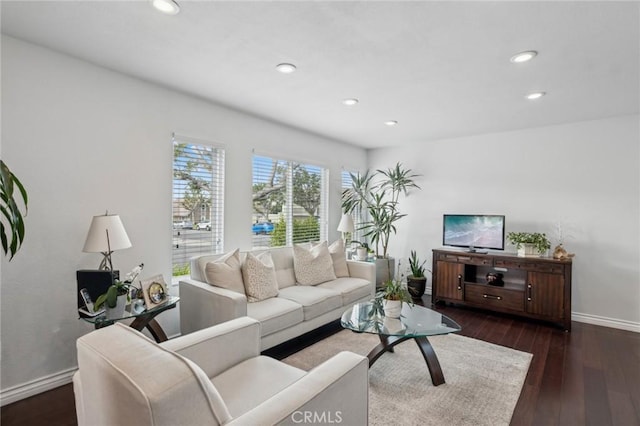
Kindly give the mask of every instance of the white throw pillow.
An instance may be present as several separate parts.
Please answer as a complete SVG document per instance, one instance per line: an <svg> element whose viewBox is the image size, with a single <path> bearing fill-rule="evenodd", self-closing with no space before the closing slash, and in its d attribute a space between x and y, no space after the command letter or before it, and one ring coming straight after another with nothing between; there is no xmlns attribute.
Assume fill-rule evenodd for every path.
<svg viewBox="0 0 640 426"><path fill-rule="evenodd" d="M242 273L244 280L244 286L248 302L252 303L267 299L278 295L278 286L276 278L275 269L271 255L268 251L257 256L247 252L247 256L242 266Z"/></svg>
<svg viewBox="0 0 640 426"><path fill-rule="evenodd" d="M328 248L330 254L332 259L335 275L337 277L350 277L346 259L344 243L342 239L340 239L333 242Z"/></svg>
<svg viewBox="0 0 640 426"><path fill-rule="evenodd" d="M245 290L243 280L241 269L241 265L239 249L236 249L205 265L205 278L207 283L243 294L245 294Z"/></svg>
<svg viewBox="0 0 640 426"><path fill-rule="evenodd" d="M314 285L336 279L331 255L330 255L326 241L325 241L308 249L301 245L295 244L293 248L294 259L294 270L297 283L301 285Z"/></svg>

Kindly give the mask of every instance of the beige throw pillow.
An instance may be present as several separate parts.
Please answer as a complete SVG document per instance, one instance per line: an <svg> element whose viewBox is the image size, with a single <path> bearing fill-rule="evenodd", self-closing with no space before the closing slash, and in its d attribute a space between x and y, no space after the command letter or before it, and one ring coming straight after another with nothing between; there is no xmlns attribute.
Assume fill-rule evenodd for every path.
<svg viewBox="0 0 640 426"><path fill-rule="evenodd" d="M243 294L245 294L245 290L243 280L241 269L241 265L239 249L236 249L205 265L205 278L207 283Z"/></svg>
<svg viewBox="0 0 640 426"><path fill-rule="evenodd" d="M275 270L271 254L267 251L256 256L249 252L242 267L242 273L244 280L244 286L248 302L251 303L267 299L278 295L278 286L276 278Z"/></svg>
<svg viewBox="0 0 640 426"><path fill-rule="evenodd" d="M331 255L330 255L326 241L325 241L308 249L301 245L295 244L293 248L294 258L294 270L297 283L301 285L314 285L336 279Z"/></svg>
<svg viewBox="0 0 640 426"><path fill-rule="evenodd" d="M349 272L346 260L346 257L344 243L342 239L340 239L333 242L328 248L330 254L332 259L335 275L337 277L349 277Z"/></svg>

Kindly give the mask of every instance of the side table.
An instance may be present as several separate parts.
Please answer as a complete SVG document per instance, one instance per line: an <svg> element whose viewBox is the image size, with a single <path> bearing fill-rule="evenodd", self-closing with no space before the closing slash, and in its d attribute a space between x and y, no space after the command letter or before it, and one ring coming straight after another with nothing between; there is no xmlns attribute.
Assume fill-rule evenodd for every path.
<svg viewBox="0 0 640 426"><path fill-rule="evenodd" d="M80 319L93 324L97 329L111 325L117 321L129 319L134 319L129 326L141 332L146 327L157 343L169 340L166 334L160 325L155 319L156 316L165 311L170 309L175 308L180 299L180 297L170 296L166 302L162 304L136 314L125 310L123 317L107 319L104 314L94 317L81 316Z"/></svg>

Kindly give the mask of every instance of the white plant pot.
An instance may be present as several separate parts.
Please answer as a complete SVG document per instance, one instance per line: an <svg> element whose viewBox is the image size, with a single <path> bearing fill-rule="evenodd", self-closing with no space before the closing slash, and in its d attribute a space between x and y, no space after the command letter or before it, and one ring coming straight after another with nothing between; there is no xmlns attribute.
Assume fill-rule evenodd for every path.
<svg viewBox="0 0 640 426"><path fill-rule="evenodd" d="M363 261L367 259L368 253L367 249L363 247L358 247L356 250L357 261L358 260Z"/></svg>
<svg viewBox="0 0 640 426"><path fill-rule="evenodd" d="M118 319L124 317L125 308L127 303L127 294L123 295L119 295L117 298L117 302L115 307L111 308L105 303L105 314L107 319Z"/></svg>
<svg viewBox="0 0 640 426"><path fill-rule="evenodd" d="M393 318L400 318L402 309L402 301L398 300L391 300L383 299L383 309L386 317Z"/></svg>
<svg viewBox="0 0 640 426"><path fill-rule="evenodd" d="M518 257L540 257L544 254L539 252L535 246L536 245L530 244L522 244L518 250L517 253Z"/></svg>

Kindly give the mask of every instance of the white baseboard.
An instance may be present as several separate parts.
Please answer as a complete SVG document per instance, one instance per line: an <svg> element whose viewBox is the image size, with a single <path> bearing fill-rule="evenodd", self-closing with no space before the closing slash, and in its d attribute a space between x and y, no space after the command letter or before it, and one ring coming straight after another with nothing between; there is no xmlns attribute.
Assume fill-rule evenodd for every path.
<svg viewBox="0 0 640 426"><path fill-rule="evenodd" d="M624 330L640 333L640 323L624 320L593 315L581 313L572 312L572 320L578 322Z"/></svg>
<svg viewBox="0 0 640 426"><path fill-rule="evenodd" d="M0 390L0 407L38 394L67 384L71 382L73 374L77 371L77 368L72 368L22 384Z"/></svg>

